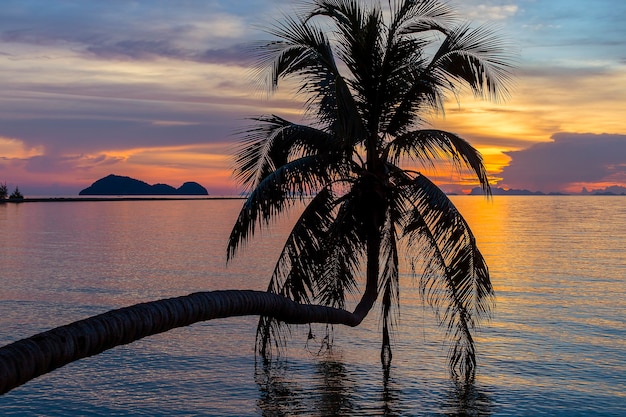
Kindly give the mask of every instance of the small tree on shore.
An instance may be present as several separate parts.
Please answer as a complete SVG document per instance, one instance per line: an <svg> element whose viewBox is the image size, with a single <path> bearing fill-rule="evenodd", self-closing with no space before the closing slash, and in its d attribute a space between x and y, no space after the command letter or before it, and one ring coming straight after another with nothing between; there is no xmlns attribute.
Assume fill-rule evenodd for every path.
<svg viewBox="0 0 626 417"><path fill-rule="evenodd" d="M8 189L6 183L0 183L0 201L6 199L8 194Z"/></svg>
<svg viewBox="0 0 626 417"><path fill-rule="evenodd" d="M19 187L16 186L15 190L13 192L10 196L9 198L11 199L18 200L24 199L24 197L22 193L20 192Z"/></svg>

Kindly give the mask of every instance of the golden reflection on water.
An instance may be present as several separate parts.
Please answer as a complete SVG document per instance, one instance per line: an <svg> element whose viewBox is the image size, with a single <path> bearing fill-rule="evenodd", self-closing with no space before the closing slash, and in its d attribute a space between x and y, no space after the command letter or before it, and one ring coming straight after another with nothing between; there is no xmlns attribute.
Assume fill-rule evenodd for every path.
<svg viewBox="0 0 626 417"><path fill-rule="evenodd" d="M626 305L626 208L621 197L502 197L494 196L492 202L475 197L455 197L454 201L474 231L478 244L488 263L497 297L497 305L494 318L481 335L479 351L494 361L494 366L519 367L516 372L508 372L506 386L527 385L538 387L551 387L565 383L571 392L588 393L591 386L613 395L624 396L625 380L603 374L606 370L623 368L626 330L626 323L623 319ZM486 372L482 377L483 381L502 385L497 373ZM578 379L560 368L560 364L586 376Z"/></svg>

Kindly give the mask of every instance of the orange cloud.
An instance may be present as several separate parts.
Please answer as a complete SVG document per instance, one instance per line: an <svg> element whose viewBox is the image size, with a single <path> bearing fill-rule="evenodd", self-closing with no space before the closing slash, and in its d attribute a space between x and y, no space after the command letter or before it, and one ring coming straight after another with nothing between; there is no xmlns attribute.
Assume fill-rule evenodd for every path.
<svg viewBox="0 0 626 417"><path fill-rule="evenodd" d="M106 154L110 157L120 158L123 162L117 165L118 174L134 177L150 183L166 183L177 186L187 181L195 181L206 187L211 194L236 194L237 190L231 176L232 157L229 151L232 145L228 143L220 143L216 144L193 145L130 149L118 151L107 151ZM100 169L99 176L95 180L110 173Z"/></svg>
<svg viewBox="0 0 626 417"><path fill-rule="evenodd" d="M0 155L6 159L13 158L27 158L39 155L43 155L44 151L42 146L30 147L25 144L22 140L13 138L9 138L0 136Z"/></svg>

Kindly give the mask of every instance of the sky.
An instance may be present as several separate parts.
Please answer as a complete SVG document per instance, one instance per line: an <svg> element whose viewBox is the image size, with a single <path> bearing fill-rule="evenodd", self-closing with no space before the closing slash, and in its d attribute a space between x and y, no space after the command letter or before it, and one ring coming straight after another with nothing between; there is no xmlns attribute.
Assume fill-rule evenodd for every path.
<svg viewBox="0 0 626 417"><path fill-rule="evenodd" d="M231 175L237 132L251 116L272 113L298 120L302 102L282 90L271 96L253 81L248 45L257 40L270 39L261 29L271 24L290 3L273 0L2 0L0 18L0 183L7 183L10 192L16 185L26 195L73 195L110 173L178 187L185 181L198 181L213 195L234 195L242 191ZM475 25L490 24L509 42L516 57L515 82L508 100L498 103L484 102L465 94L448 103L445 114L431 120L432 127L456 132L481 151L494 186L548 192L579 192L626 184L626 3L622 0L458 0L450 3ZM433 174L437 183L448 192L467 192L476 184L464 174L443 169Z"/></svg>

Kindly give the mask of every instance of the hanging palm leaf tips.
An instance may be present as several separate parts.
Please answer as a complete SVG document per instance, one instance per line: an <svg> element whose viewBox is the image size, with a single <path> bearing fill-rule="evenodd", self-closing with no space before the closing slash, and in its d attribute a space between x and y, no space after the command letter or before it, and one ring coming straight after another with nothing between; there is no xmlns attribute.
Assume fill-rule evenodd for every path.
<svg viewBox="0 0 626 417"><path fill-rule="evenodd" d="M486 27L473 28L457 19L451 7L439 1L391 1L387 4L349 0L322 0L307 2L308 10L295 17L286 17L267 30L276 39L258 46L258 68L273 92L286 81L297 83L297 93L305 98L305 118L311 123L296 123L275 115L257 116L243 133L236 159L236 176L249 192L228 241L228 257L232 260L241 244L276 217L303 200L306 205L286 241L267 290L301 303L317 303L345 310L347 295L364 288L353 312L351 326L357 326L378 302L382 309L382 361L387 367L391 360L390 329L399 305L399 259L406 251L416 274L421 274L420 287L425 300L435 309L451 340L450 363L452 371L472 379L476 363L473 333L479 321L489 316L494 297L488 269L468 225L443 191L420 172L403 166L429 166L445 160L474 173L487 196L491 191L480 153L457 134L426 128L425 115L443 112L446 99L467 87L479 98L498 100L506 96L510 75L509 57L504 43ZM257 333L258 354L268 358L273 344L280 345L281 321L261 316Z"/></svg>

